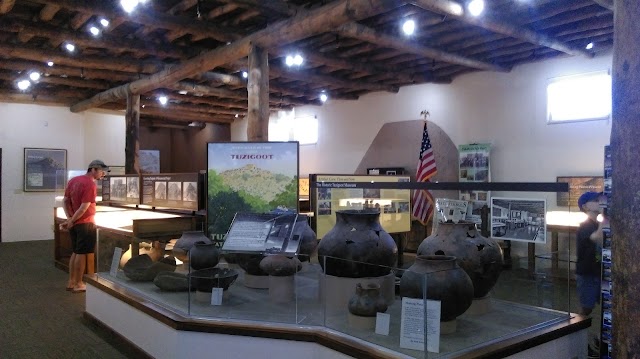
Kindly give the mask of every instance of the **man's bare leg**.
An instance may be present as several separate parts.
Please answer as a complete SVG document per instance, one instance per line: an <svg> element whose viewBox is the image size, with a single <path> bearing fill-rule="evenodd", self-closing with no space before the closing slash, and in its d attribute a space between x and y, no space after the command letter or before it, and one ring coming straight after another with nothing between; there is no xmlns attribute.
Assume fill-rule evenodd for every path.
<svg viewBox="0 0 640 359"><path fill-rule="evenodd" d="M72 254L69 261L69 270L68 268L69 274L69 281L68 279L67 289L72 289L74 288L76 284L74 274L75 262L75 258L76 254L72 252Z"/></svg>

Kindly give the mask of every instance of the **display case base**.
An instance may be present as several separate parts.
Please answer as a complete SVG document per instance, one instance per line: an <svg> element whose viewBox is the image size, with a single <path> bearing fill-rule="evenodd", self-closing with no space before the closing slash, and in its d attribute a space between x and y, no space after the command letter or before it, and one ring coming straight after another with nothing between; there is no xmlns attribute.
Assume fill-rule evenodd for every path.
<svg viewBox="0 0 640 359"><path fill-rule="evenodd" d="M348 313L348 323L350 328L361 330L374 330L376 323L376 317L368 317L353 315L352 313Z"/></svg>
<svg viewBox="0 0 640 359"><path fill-rule="evenodd" d="M245 272L244 279L244 285L249 288L258 289L268 289L269 287L269 281L267 280L267 276L258 276L247 274Z"/></svg>

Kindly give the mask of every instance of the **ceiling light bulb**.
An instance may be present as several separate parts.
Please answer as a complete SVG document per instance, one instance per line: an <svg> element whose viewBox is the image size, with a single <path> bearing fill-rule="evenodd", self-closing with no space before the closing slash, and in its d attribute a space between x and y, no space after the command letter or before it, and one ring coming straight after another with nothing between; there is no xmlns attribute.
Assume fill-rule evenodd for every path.
<svg viewBox="0 0 640 359"><path fill-rule="evenodd" d="M71 44L72 43L67 43L65 46L66 50L70 52L74 52L75 50L75 45Z"/></svg>
<svg viewBox="0 0 640 359"><path fill-rule="evenodd" d="M51 67L54 65L54 62L52 61L48 61L47 64L50 68Z"/></svg>
<svg viewBox="0 0 640 359"><path fill-rule="evenodd" d="M158 102L162 105L166 105L168 101L168 98L165 96L159 96L158 98Z"/></svg>
<svg viewBox="0 0 640 359"><path fill-rule="evenodd" d="M322 102L326 102L328 98L327 94L323 93L320 96L321 103Z"/></svg>
<svg viewBox="0 0 640 359"><path fill-rule="evenodd" d="M18 82L17 85L19 89L24 91L25 90L29 88L31 84L28 80L22 80Z"/></svg>
<svg viewBox="0 0 640 359"><path fill-rule="evenodd" d="M298 54L296 54L293 59L294 64L298 66L302 65L303 61L304 61L302 56Z"/></svg>
<svg viewBox="0 0 640 359"><path fill-rule="evenodd" d="M239 114L235 114L235 118L238 118L239 116Z"/></svg>
<svg viewBox="0 0 640 359"><path fill-rule="evenodd" d="M449 6L450 8L450 12L455 15L459 16L463 15L463 8L460 4L453 2L451 2Z"/></svg>
<svg viewBox="0 0 640 359"><path fill-rule="evenodd" d="M242 71L242 77L246 79L247 77L248 79L248 73L246 71Z"/></svg>
<svg viewBox="0 0 640 359"><path fill-rule="evenodd" d="M138 4L140 2L137 0L121 0L120 3L123 9L128 13L132 12Z"/></svg>
<svg viewBox="0 0 640 359"><path fill-rule="evenodd" d="M100 20L100 24L104 27L108 27L110 23L107 19L103 18L101 19Z"/></svg>
<svg viewBox="0 0 640 359"><path fill-rule="evenodd" d="M407 35L411 35L414 33L415 29L415 22L412 20L406 20L402 26L402 28L403 32Z"/></svg>
<svg viewBox="0 0 640 359"><path fill-rule="evenodd" d="M40 73L34 71L29 74L29 78L33 81L38 81L40 78Z"/></svg>
<svg viewBox="0 0 640 359"><path fill-rule="evenodd" d="M294 64L294 60L292 56L288 55L289 56L286 56L285 62L287 66L292 66Z"/></svg>
<svg viewBox="0 0 640 359"><path fill-rule="evenodd" d="M178 94L184 95L188 94L188 91L184 90L182 90L178 92L180 93Z"/></svg>
<svg viewBox="0 0 640 359"><path fill-rule="evenodd" d="M479 16L484 10L484 1L482 0L472 0L467 6L469 11L472 16Z"/></svg>
<svg viewBox="0 0 640 359"><path fill-rule="evenodd" d="M585 48L588 50L592 49L594 46L593 42L589 42L591 43L587 44Z"/></svg>
<svg viewBox="0 0 640 359"><path fill-rule="evenodd" d="M92 35L96 36L99 35L100 31L97 27L93 26L91 26L89 30L90 31Z"/></svg>

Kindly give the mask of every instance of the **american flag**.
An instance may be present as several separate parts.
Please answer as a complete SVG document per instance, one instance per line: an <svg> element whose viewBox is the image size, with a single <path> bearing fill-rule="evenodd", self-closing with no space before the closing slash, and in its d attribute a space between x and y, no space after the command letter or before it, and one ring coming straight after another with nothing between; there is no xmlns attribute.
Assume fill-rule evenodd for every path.
<svg viewBox="0 0 640 359"><path fill-rule="evenodd" d="M425 121L422 137L422 141L420 150L418 166L417 165L416 181L421 182L426 182L437 173L437 169L434 155L427 129L427 125ZM426 190L415 190L413 196L413 206L412 215L425 225L434 212L434 199L430 192Z"/></svg>

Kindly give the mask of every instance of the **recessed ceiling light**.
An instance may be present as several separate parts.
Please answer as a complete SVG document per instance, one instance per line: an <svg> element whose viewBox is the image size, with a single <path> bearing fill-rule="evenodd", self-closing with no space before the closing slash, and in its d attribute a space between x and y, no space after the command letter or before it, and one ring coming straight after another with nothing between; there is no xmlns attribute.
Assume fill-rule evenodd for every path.
<svg viewBox="0 0 640 359"><path fill-rule="evenodd" d="M463 7L459 4L455 2L451 2L449 6L450 10L450 12L454 15L460 16L463 15Z"/></svg>
<svg viewBox="0 0 640 359"><path fill-rule="evenodd" d="M162 106L163 104L163 106L167 104L168 100L169 99L165 96L160 96L158 97L158 101Z"/></svg>
<svg viewBox="0 0 640 359"><path fill-rule="evenodd" d="M39 80L41 76L39 72L34 71L29 74L29 78L33 81L37 81Z"/></svg>
<svg viewBox="0 0 640 359"><path fill-rule="evenodd" d="M100 24L104 27L108 27L110 23L109 20L108 20L104 18L101 19L100 20Z"/></svg>
<svg viewBox="0 0 640 359"><path fill-rule="evenodd" d="M235 118L238 118L239 116L239 114L235 114Z"/></svg>
<svg viewBox="0 0 640 359"><path fill-rule="evenodd" d="M123 9L128 13L130 13L135 9L139 2L138 0L121 0L120 3Z"/></svg>
<svg viewBox="0 0 640 359"><path fill-rule="evenodd" d="M18 82L17 85L18 88L23 91L29 88L31 84L30 81L26 80L22 80Z"/></svg>
<svg viewBox="0 0 640 359"><path fill-rule="evenodd" d="M328 95L325 93L321 93L320 98L321 102L323 102L323 103L327 101L328 99Z"/></svg>
<svg viewBox="0 0 640 359"><path fill-rule="evenodd" d="M407 35L411 35L414 33L415 29L415 22L412 20L407 20L403 23L402 28L403 32Z"/></svg>
<svg viewBox="0 0 640 359"><path fill-rule="evenodd" d="M92 35L96 36L100 34L100 30L95 26L91 26L89 30Z"/></svg>
<svg viewBox="0 0 640 359"><path fill-rule="evenodd" d="M246 71L242 71L242 77L246 79L247 77L248 79L248 73Z"/></svg>
<svg viewBox="0 0 640 359"><path fill-rule="evenodd" d="M485 5L483 0L472 0L472 1L468 3L467 7L469 11L472 16L479 16L484 11L484 7Z"/></svg>
<svg viewBox="0 0 640 359"><path fill-rule="evenodd" d="M285 60L285 64L288 66L293 66L294 63L293 56L289 55L287 56L286 56Z"/></svg>
<svg viewBox="0 0 640 359"><path fill-rule="evenodd" d="M591 43L587 44L585 48L588 50L592 49L594 46L593 42L589 42Z"/></svg>
<svg viewBox="0 0 640 359"><path fill-rule="evenodd" d="M296 54L293 59L295 65L299 66L302 65L302 64L304 60L302 56L298 54Z"/></svg>
<svg viewBox="0 0 640 359"><path fill-rule="evenodd" d="M47 64L50 68L51 67L54 65L54 62L52 61L48 61Z"/></svg>
<svg viewBox="0 0 640 359"><path fill-rule="evenodd" d="M72 43L68 43L65 45L65 49L70 52L74 52L75 50L75 45L71 44Z"/></svg>
<svg viewBox="0 0 640 359"><path fill-rule="evenodd" d="M188 91L184 90L180 90L179 93L179 94L184 95L188 94Z"/></svg>

